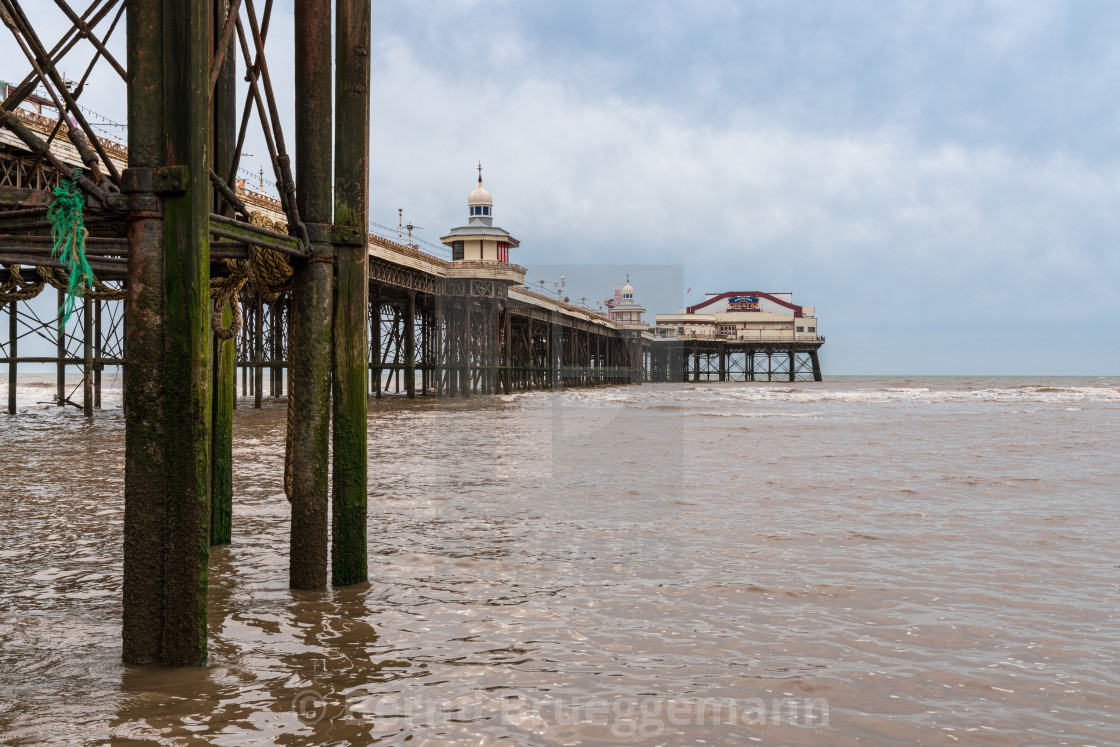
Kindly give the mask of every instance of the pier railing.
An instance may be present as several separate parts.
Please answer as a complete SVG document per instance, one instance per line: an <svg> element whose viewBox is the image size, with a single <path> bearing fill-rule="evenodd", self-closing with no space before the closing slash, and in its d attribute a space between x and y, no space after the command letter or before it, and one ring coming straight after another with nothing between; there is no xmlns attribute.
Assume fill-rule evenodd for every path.
<svg viewBox="0 0 1120 747"><path fill-rule="evenodd" d="M659 339L698 340L724 341L733 342L824 342L826 337L813 333L801 333L790 331L746 331L737 335L692 333L680 334L671 329L659 328L654 328L654 334Z"/></svg>

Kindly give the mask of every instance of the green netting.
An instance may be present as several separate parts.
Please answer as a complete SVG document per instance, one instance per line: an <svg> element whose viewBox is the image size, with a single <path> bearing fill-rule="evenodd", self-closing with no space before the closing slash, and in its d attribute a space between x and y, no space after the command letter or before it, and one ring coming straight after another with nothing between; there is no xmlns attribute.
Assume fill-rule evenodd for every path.
<svg viewBox="0 0 1120 747"><path fill-rule="evenodd" d="M82 175L81 169L75 169L71 180L63 179L53 191L54 199L47 214L52 226L53 249L51 257L57 259L69 275L64 305L59 311L62 316L61 324L64 328L75 308L77 299L83 296L86 291L93 288L93 273L85 255L85 241L87 234L83 219L84 198L78 186L78 182Z"/></svg>

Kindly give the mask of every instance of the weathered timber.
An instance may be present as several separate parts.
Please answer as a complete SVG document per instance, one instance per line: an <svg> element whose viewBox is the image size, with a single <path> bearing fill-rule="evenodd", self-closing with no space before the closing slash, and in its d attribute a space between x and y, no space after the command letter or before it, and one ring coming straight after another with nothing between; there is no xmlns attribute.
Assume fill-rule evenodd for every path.
<svg viewBox="0 0 1120 747"><path fill-rule="evenodd" d="M262 227L242 222L217 214L210 215L211 224L210 233L214 236L240 243L256 245L296 257L306 257L307 253L300 240L296 237L287 235Z"/></svg>
<svg viewBox="0 0 1120 747"><path fill-rule="evenodd" d="M44 208L50 204L52 198L50 190L44 190L7 186L0 186L0 206L18 205L26 210L14 211L6 211L2 216L9 217L14 213L38 215L44 214L42 209L25 209L34 206L40 206Z"/></svg>

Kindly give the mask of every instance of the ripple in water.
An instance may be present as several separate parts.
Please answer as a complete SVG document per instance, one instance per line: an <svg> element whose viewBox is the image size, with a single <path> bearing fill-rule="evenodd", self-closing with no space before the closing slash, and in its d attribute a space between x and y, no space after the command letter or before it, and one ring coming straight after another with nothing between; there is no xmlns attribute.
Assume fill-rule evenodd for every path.
<svg viewBox="0 0 1120 747"><path fill-rule="evenodd" d="M210 666L176 671L119 664L123 420L111 409L87 424L78 414L26 403L21 416L1 420L3 499L0 509L0 742L72 742L427 744L654 744L1109 743L1120 730L1115 546L1120 537L1114 498L1120 472L1114 441L1120 419L1120 390L1115 379L850 379L803 385L724 384L658 385L445 401L384 400L370 405L370 584L318 592L287 589L288 507L281 488L284 404L236 412L234 544L211 553ZM20 401L45 397L32 381Z"/></svg>

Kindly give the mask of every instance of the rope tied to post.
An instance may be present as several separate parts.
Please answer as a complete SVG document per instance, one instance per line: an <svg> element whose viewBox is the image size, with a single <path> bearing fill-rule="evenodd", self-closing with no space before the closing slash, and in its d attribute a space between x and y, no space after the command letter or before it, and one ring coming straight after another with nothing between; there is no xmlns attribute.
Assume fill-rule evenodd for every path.
<svg viewBox="0 0 1120 747"><path fill-rule="evenodd" d="M228 340L237 336L243 325L243 314L237 299L241 290L247 285L269 303L274 302L281 293L292 288L291 280L294 272L289 260L280 252L254 245L248 245L248 260L226 259L226 266L230 273L227 277L211 278L211 292L213 307L211 318L211 328L219 339ZM284 224L272 221L261 213L252 213L250 224L279 231L287 229ZM223 309L228 303L231 307L233 315L229 328L225 327L222 320Z"/></svg>
<svg viewBox="0 0 1120 747"><path fill-rule="evenodd" d="M112 301L125 299L127 295L127 288L114 288L109 286L92 276L92 289L88 288L83 291L82 296L95 300ZM65 270L57 268L40 266L35 268L41 279L56 289L66 291L69 286L69 277Z"/></svg>
<svg viewBox="0 0 1120 747"><path fill-rule="evenodd" d="M241 307L237 300L238 294L249 279L246 275L231 274L227 277L212 278L210 283L213 308L211 315L211 326L215 336L223 341L233 339L241 331L243 322ZM222 317L224 308L228 303L231 307L232 313L231 325L225 328Z"/></svg>
<svg viewBox="0 0 1120 747"><path fill-rule="evenodd" d="M246 286L268 303L274 303L282 293L293 289L292 281L294 270L288 257L272 249L251 244L247 247L248 259L240 260L226 259L229 276L211 278L211 295L212 301L211 328L220 340L229 340L239 335L244 323L238 296ZM294 397L289 387L286 429L284 475L284 492L290 502L293 490L293 449L295 422ZM250 215L249 224L283 233L287 233L287 224L272 220L261 212L255 212ZM232 307L232 318L229 328L224 326L222 318L224 307L228 304Z"/></svg>
<svg viewBox="0 0 1120 747"><path fill-rule="evenodd" d="M7 280L0 285L0 304L6 304L13 301L26 301L35 298L42 291L44 284L43 280L35 281L24 280L21 274L20 265L8 265L9 276Z"/></svg>
<svg viewBox="0 0 1120 747"><path fill-rule="evenodd" d="M83 217L84 197L77 184L83 175L81 169L74 169L70 179L62 179L53 192L54 199L48 208L47 216L52 225L53 248L51 256L58 261L68 273L64 303L60 311L62 315L61 324L65 326L75 309L77 299L84 296L86 290L93 290L94 282L93 272L85 255L85 240L88 234Z"/></svg>

